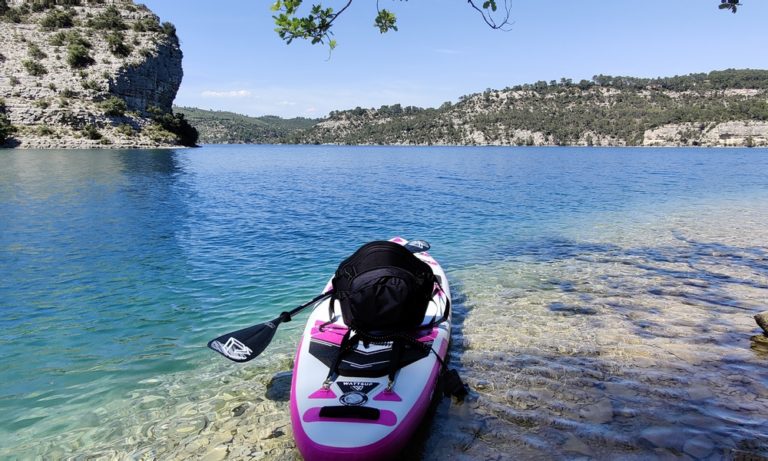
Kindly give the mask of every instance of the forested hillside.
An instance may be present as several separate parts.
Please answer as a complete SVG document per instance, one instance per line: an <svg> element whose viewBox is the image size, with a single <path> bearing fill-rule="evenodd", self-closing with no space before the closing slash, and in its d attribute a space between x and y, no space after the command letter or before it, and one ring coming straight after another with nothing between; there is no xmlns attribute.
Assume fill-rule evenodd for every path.
<svg viewBox="0 0 768 461"><path fill-rule="evenodd" d="M174 107L174 113L183 114L190 124L196 127L199 133L199 142L209 144L256 143L279 143L294 132L308 128L320 121L316 119L300 118L284 119L274 116L251 117L226 111L214 111L185 107Z"/></svg>
<svg viewBox="0 0 768 461"><path fill-rule="evenodd" d="M302 143L383 144L525 145L734 145L743 146L768 145L768 70L728 70L667 78L647 79L598 75L588 81L574 82L568 79L522 85L463 96L455 104L448 102L437 108L402 107L398 104L372 109L359 108L331 113L328 119L306 131L296 133L287 141Z"/></svg>
<svg viewBox="0 0 768 461"><path fill-rule="evenodd" d="M577 82L567 79L547 82L543 81L461 96L456 103L446 102L438 108L422 108L397 104L380 107L333 111L323 120L297 119L286 120L275 117L250 117L229 113L176 107L200 132L201 142L216 143L250 142L268 143L440 145L511 145L696 146L768 146L768 70L726 70L664 78L641 78L599 75Z"/></svg>

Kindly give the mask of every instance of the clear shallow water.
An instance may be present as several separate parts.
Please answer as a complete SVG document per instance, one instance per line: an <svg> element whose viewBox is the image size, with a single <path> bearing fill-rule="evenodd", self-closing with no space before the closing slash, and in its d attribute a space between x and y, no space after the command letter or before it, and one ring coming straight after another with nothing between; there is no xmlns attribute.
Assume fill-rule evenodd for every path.
<svg viewBox="0 0 768 461"><path fill-rule="evenodd" d="M265 320L316 295L338 262L365 241L397 235L428 240L449 274L457 300L453 357L474 392L463 405L442 402L431 425L414 444L421 458L493 459L518 456L530 458L719 458L747 453L768 456L768 345L761 341L752 314L768 309L768 150L683 149L449 148L208 146L201 149L170 151L0 151L0 432L0 457L217 458L295 458L282 376L267 390L275 374L288 369L302 319L283 326L269 354L243 367L228 363L204 348L206 341L221 333Z"/></svg>

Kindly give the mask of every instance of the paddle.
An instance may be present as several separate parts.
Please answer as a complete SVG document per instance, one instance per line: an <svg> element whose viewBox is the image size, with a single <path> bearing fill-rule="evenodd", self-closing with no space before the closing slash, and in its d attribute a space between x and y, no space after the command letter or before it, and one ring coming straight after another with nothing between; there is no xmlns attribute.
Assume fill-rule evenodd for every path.
<svg viewBox="0 0 768 461"><path fill-rule="evenodd" d="M306 303L299 306L288 312L282 312L279 317L269 322L255 325L223 335L210 341L208 347L235 362L247 362L261 354L270 343L280 323L287 322L295 315L304 309L330 297L332 292L329 291L318 296ZM413 253L425 252L430 248L430 244L423 240L414 240L409 242L404 246Z"/></svg>
<svg viewBox="0 0 768 461"><path fill-rule="evenodd" d="M299 306L288 312L283 312L274 320L264 323L255 325L223 335L209 342L208 347L235 362L246 362L261 354L270 343L280 323L287 322L295 315L304 309L321 301L331 296L331 291L320 295L308 302Z"/></svg>
<svg viewBox="0 0 768 461"><path fill-rule="evenodd" d="M404 247L415 254L416 253L423 252L429 250L431 246L429 243L423 240L413 240L408 242Z"/></svg>

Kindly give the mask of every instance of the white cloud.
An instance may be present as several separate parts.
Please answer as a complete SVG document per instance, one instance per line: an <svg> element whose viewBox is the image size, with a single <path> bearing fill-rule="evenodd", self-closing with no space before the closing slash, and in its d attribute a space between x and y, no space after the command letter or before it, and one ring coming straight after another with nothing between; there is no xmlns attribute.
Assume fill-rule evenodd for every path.
<svg viewBox="0 0 768 461"><path fill-rule="evenodd" d="M323 84L320 91L317 85L303 86L266 85L259 83L233 83L219 85L224 88L250 88L247 90L215 91L205 87L191 88L182 87L176 99L176 105L213 110L222 110L254 116L275 115L287 118L298 117L321 117L327 115L330 111L351 109L357 106L366 108L399 103L404 106L437 107L443 102L465 93L436 79L431 80L428 85L421 84L405 79L390 80L357 85L347 81L340 85L330 84Z"/></svg>
<svg viewBox="0 0 768 461"><path fill-rule="evenodd" d="M205 97L220 98L230 98L247 97L252 95L252 92L248 90L242 90L220 91L206 90L201 92L201 96Z"/></svg>

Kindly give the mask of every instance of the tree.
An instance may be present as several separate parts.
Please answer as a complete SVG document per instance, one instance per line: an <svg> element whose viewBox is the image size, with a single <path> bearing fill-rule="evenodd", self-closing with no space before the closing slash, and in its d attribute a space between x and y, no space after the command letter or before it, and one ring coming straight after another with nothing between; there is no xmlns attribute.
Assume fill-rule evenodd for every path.
<svg viewBox="0 0 768 461"><path fill-rule="evenodd" d="M331 38L333 34L332 28L334 23L351 5L354 0L343 0L343 5L338 11L331 7L324 7L322 3L313 4L306 16L299 12L305 0L275 0L271 9L276 13L273 17L278 35L289 44L296 39L303 39L308 40L313 44L328 44L331 50L336 47L337 41ZM466 0L470 7L480 14L484 22L492 29L510 30L511 0ZM379 0L376 0L377 13L374 20L374 26L379 29L380 33L385 33L391 30L397 31L396 15L390 11L379 7ZM742 5L738 0L721 0L719 8L736 13L737 7Z"/></svg>
<svg viewBox="0 0 768 461"><path fill-rule="evenodd" d="M738 0L721 0L721 4L719 5L719 9L728 10L735 14L737 11L737 7L741 5Z"/></svg>
<svg viewBox="0 0 768 461"><path fill-rule="evenodd" d="M337 42L331 38L333 34L332 27L337 18L349 8L354 0L346 0L345 4L337 11L330 7L325 7L321 4L313 4L308 14L302 16L299 10L304 0L276 0L271 9L276 13L273 17L278 35L289 44L295 39L303 39L308 40L313 44L322 44L327 43L331 49L335 48ZM511 4L509 0L483 0L482 4L478 7L478 0L467 0L468 4L481 15L485 23L493 29L507 30L510 25ZM380 8L378 0L376 1L377 14L374 20L374 25L382 34L391 30L398 31L395 14L388 10Z"/></svg>
<svg viewBox="0 0 768 461"><path fill-rule="evenodd" d="M6 108L4 100L0 98L0 146L14 133L15 129L6 114Z"/></svg>

